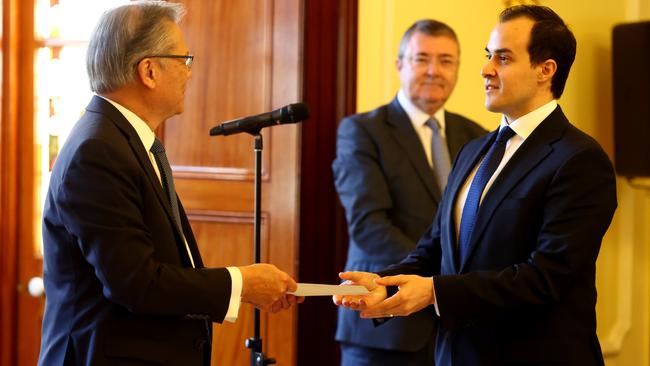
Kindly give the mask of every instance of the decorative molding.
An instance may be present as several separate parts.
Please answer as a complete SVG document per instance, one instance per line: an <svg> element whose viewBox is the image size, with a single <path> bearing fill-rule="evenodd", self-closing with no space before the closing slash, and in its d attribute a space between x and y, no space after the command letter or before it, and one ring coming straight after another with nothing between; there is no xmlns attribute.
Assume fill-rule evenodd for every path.
<svg viewBox="0 0 650 366"><path fill-rule="evenodd" d="M253 181L255 176L255 171L251 169L239 168L213 167L189 166L173 165L172 168L174 179L195 179L218 180L243 181ZM261 181L269 181L270 179L269 169L263 167L262 170ZM268 163L264 165L271 165Z"/></svg>
<svg viewBox="0 0 650 366"><path fill-rule="evenodd" d="M189 220L199 222L215 222L228 223L249 224L253 224L254 220L253 212L218 211L214 210L209 210L189 209L186 213ZM268 212L262 211L261 214L261 222L263 226L268 220L269 216Z"/></svg>

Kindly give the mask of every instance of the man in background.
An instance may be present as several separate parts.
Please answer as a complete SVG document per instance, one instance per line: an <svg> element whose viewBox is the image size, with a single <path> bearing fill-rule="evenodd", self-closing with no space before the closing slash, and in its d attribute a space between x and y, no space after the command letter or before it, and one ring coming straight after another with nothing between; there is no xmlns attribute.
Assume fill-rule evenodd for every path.
<svg viewBox="0 0 650 366"><path fill-rule="evenodd" d="M413 252L402 262L377 273L344 273L342 279L364 284L373 291L366 298L336 296L334 302L360 310L363 318L404 316L433 304L440 324L436 348L436 366L505 365L569 365L602 366L604 362L596 332L596 261L603 237L610 223L617 204L615 174L608 157L596 141L570 123L557 102L563 92L576 51L576 40L564 21L548 7L514 6L503 11L486 47L487 61L481 71L484 80L485 104L488 110L502 114L500 127L486 136L468 143L458 156L436 218Z"/></svg>
<svg viewBox="0 0 650 366"><path fill-rule="evenodd" d="M455 87L458 75L460 49L456 35L447 24L427 19L416 22L403 34L396 63L402 87L393 101L370 112L351 116L342 120L338 129L337 154L333 167L336 188L346 212L350 238L346 271L376 271L401 260L415 248L417 240L425 231L435 215L450 169L451 163L463 144L486 133L480 126L464 117L444 110L444 105ZM343 366L374 365L432 365L434 342L436 328L434 318L429 311L422 311L377 328L368 320L360 319L357 313L340 307L337 327L336 338L341 344Z"/></svg>
<svg viewBox="0 0 650 366"><path fill-rule="evenodd" d="M108 11L102 15L89 43L87 65L91 89L96 93L62 149L53 168L43 219L45 304L39 365L123 365L130 364L210 365L212 322L236 321L241 300L268 311L285 309L301 300L285 293L296 289L296 282L284 272L269 264L222 268L205 268L183 207L175 192L170 166L163 147L153 131L169 118L183 111L185 87L193 60L178 24L184 12L182 5L155 1L131 3Z"/></svg>

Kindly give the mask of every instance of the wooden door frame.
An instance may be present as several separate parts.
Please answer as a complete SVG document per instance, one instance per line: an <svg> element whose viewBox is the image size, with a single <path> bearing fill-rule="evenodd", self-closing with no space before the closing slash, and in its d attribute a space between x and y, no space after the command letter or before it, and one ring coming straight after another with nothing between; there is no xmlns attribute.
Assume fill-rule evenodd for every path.
<svg viewBox="0 0 650 366"><path fill-rule="evenodd" d="M304 100L310 107L312 117L302 125L301 171L299 282L338 283L337 273L343 270L347 253L347 229L343 212L334 187L331 165L335 156L336 130L340 119L356 111L356 70L358 1L337 0L333 1L305 1L304 68L303 76ZM298 365L334 365L339 363L339 346L334 340L337 310L328 296L309 299L298 307Z"/></svg>
<svg viewBox="0 0 650 366"><path fill-rule="evenodd" d="M15 14L19 11L18 6L18 0L3 0L2 39L2 111L0 123L0 176L0 365L10 365L15 364L16 332L16 322L15 318L17 295L15 286L17 282L17 238L18 152L17 138L18 130L17 105L17 95L13 91L17 90L18 79L14 69L17 65L18 55L18 33Z"/></svg>

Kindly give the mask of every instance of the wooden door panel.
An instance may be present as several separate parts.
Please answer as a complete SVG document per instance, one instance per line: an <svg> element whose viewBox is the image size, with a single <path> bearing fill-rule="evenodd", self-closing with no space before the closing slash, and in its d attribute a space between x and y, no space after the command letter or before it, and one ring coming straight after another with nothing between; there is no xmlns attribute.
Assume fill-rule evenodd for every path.
<svg viewBox="0 0 650 366"><path fill-rule="evenodd" d="M265 112L299 100L301 89L301 15L302 0L236 1L193 0L185 2L188 12L182 26L190 50L195 56L191 80L187 83L184 113L166 122L161 132L173 168L176 187L194 230L206 266L215 267L252 264L253 260L253 232L254 156L252 136L244 134L230 136L208 137L208 130L223 121ZM295 277L297 272L298 218L298 158L299 128L295 126L280 126L263 130L262 221L262 261L271 263ZM243 342L253 334L253 315L251 306L242 303L237 322L215 326L215 341L213 345L213 365L246 365L249 361L249 352ZM276 314L262 313L260 331L265 352L283 365L295 365L296 325L296 310Z"/></svg>

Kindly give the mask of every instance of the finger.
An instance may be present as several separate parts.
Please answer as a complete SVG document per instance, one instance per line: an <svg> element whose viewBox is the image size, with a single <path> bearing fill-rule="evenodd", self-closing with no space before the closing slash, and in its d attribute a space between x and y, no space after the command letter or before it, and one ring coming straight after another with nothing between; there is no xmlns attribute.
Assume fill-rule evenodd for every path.
<svg viewBox="0 0 650 366"><path fill-rule="evenodd" d="M282 309L287 309L291 306L288 299L287 300L287 296L282 296L280 300L282 307Z"/></svg>
<svg viewBox="0 0 650 366"><path fill-rule="evenodd" d="M362 280L367 274L366 272L362 272L351 271L347 272L343 272L339 273L339 277L344 280L347 280L353 282L357 282Z"/></svg>
<svg viewBox="0 0 650 366"><path fill-rule="evenodd" d="M293 278L289 277L288 281L287 290L289 292L295 292L297 289L297 284L295 280Z"/></svg>
<svg viewBox="0 0 650 366"><path fill-rule="evenodd" d="M405 284L407 281L405 277L400 275L396 275L398 276L388 276L375 279L374 281L377 285L386 286L399 286Z"/></svg>
<svg viewBox="0 0 650 366"><path fill-rule="evenodd" d="M400 308L401 298L400 296L393 296L377 304L368 307L361 313L361 317L371 317L384 316L388 314L392 314L396 313L401 314L402 312Z"/></svg>
<svg viewBox="0 0 650 366"><path fill-rule="evenodd" d="M276 313L280 310L282 305L280 301L277 301L272 304L270 312L275 313Z"/></svg>
<svg viewBox="0 0 650 366"><path fill-rule="evenodd" d="M343 297L342 295L333 295L332 298L333 303L338 306L341 305L342 305Z"/></svg>
<svg viewBox="0 0 650 366"><path fill-rule="evenodd" d="M296 297L297 301L298 304L303 303L305 301L305 297L303 296L299 296L301 297Z"/></svg>

